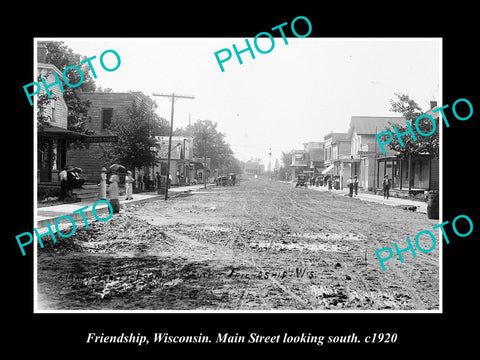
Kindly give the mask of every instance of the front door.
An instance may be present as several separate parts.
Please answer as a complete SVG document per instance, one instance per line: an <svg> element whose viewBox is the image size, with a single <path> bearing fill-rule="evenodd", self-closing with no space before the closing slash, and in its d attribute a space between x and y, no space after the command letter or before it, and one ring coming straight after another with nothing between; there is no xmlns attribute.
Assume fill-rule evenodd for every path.
<svg viewBox="0 0 480 360"><path fill-rule="evenodd" d="M37 154L38 158L37 161L37 165L39 172L40 182L50 182L51 180L51 161L48 150L42 151L43 150L38 150Z"/></svg>

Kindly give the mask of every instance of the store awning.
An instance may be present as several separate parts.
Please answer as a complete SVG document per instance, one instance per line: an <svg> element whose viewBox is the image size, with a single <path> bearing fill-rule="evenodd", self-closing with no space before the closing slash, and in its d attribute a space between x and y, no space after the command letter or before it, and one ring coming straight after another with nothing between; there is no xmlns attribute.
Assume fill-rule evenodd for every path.
<svg viewBox="0 0 480 360"><path fill-rule="evenodd" d="M322 171L322 174L327 174L332 172L334 167L334 164L330 164L327 168Z"/></svg>
<svg viewBox="0 0 480 360"><path fill-rule="evenodd" d="M85 137L85 135L57 126L46 123L40 127L37 132L37 135L41 137L47 137L59 139L79 139Z"/></svg>

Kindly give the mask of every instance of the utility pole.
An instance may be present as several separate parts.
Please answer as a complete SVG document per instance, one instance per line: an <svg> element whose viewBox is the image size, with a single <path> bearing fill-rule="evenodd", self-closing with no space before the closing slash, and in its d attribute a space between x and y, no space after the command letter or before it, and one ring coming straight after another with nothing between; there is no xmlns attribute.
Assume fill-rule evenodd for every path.
<svg viewBox="0 0 480 360"><path fill-rule="evenodd" d="M206 169L207 165L206 148L206 143L207 135L205 132L204 137L204 187L206 190Z"/></svg>
<svg viewBox="0 0 480 360"><path fill-rule="evenodd" d="M174 105L175 101L179 98L185 98L194 99L194 97L193 96L181 95L176 95L174 93L170 94L153 94L153 96L168 97L171 102L171 118L168 149L167 168L166 186L165 195L165 200L169 199L168 198L168 183L170 175L170 170L171 150L171 146L173 129L174 115Z"/></svg>

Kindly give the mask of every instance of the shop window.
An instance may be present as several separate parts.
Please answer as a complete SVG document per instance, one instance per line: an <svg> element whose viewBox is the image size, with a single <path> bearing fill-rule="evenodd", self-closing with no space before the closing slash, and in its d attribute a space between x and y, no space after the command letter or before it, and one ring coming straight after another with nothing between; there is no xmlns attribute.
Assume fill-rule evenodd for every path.
<svg viewBox="0 0 480 360"><path fill-rule="evenodd" d="M103 108L102 111L102 128L105 129L109 128L111 124L111 122L113 115L113 108Z"/></svg>

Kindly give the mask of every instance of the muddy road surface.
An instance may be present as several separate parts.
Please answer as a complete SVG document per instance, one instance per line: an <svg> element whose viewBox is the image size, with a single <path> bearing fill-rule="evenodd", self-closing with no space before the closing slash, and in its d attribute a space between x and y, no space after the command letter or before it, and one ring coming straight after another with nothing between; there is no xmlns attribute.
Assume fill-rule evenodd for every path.
<svg viewBox="0 0 480 360"><path fill-rule="evenodd" d="M296 188L289 184L260 179L246 179L234 187L212 187L166 201L156 200L141 204L131 203L106 222L93 222L88 229L79 227L74 235L38 250L37 281L37 309L42 310L280 310L428 310L439 308L439 247L428 253L417 252L415 259L410 252L403 252L405 261L402 265L396 256L385 263L386 270L382 271L374 252L384 247L393 247L393 243L406 244L406 237L413 239L418 232L431 229L438 221L428 219L426 215L389 206L357 200L323 191Z"/></svg>

